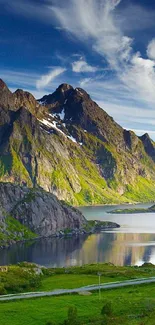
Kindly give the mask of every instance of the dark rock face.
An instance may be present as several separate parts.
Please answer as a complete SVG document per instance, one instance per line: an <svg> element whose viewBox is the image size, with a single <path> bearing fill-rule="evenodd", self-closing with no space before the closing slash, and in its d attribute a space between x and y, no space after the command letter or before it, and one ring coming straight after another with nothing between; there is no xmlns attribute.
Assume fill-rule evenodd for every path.
<svg viewBox="0 0 155 325"><path fill-rule="evenodd" d="M3 220L3 224L5 227L5 215L4 211L11 216L16 219L23 225L38 235L47 237L54 234L59 231L67 228L71 229L80 228L86 223L86 221L81 212L76 209L69 206L64 203L60 202L55 196L42 190L37 189L31 190L26 187L15 186L15 185L8 183L1 183L0 186L0 224Z"/></svg>
<svg viewBox="0 0 155 325"><path fill-rule="evenodd" d="M140 138L143 143L146 153L152 158L155 163L155 144L151 139L147 133L142 136Z"/></svg>
<svg viewBox="0 0 155 325"><path fill-rule="evenodd" d="M45 105L50 105L51 108L54 103L55 106L57 102L58 107L60 104L64 104L65 101L72 92L74 90L73 87L67 84L63 84L59 86L53 94L43 96L42 98L37 101L40 102L44 104Z"/></svg>
<svg viewBox="0 0 155 325"><path fill-rule="evenodd" d="M84 129L100 138L104 141L110 141L114 140L113 131L115 127L117 130L117 140L115 137L115 141L122 141L122 137L123 129L116 123L115 123L113 119L97 105L83 89L79 88L73 89L73 87L65 84L60 86L52 95L45 96L39 101L49 107L53 113L61 113L64 108L65 113L64 122L68 124L72 124Z"/></svg>

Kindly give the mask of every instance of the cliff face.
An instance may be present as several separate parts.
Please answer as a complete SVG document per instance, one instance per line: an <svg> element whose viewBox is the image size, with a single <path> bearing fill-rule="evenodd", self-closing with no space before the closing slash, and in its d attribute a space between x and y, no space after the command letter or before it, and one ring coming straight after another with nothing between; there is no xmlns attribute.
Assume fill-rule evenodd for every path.
<svg viewBox="0 0 155 325"><path fill-rule="evenodd" d="M26 187L15 186L15 185L8 183L1 183L0 186L0 242L7 240L17 240L36 237L35 235L43 236L47 237L54 234L59 231L67 229L71 229L80 228L86 223L85 219L81 213L77 210L61 202L52 194L48 193L43 190L39 189L29 189Z"/></svg>
<svg viewBox="0 0 155 325"><path fill-rule="evenodd" d="M154 153L155 143L147 137L137 137L134 132L125 130L121 127L104 111L97 105L83 89L79 88L74 89L71 85L61 84L53 94L47 95L38 101L30 94L21 90L11 93L2 80L0 86L0 181L26 185L32 188L40 187L49 192L55 194L58 198L76 205L80 204L113 203L133 201L145 201L154 200L155 194L155 170Z"/></svg>

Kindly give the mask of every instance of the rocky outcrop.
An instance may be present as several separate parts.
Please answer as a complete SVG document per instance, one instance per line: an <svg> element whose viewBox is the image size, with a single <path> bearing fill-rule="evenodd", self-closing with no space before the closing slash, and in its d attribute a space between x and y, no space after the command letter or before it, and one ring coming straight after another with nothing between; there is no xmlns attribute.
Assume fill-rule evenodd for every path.
<svg viewBox="0 0 155 325"><path fill-rule="evenodd" d="M110 228L117 228L121 226L113 222L105 221L97 221L95 220L87 221L79 210L76 209L63 202L59 201L53 194L48 193L41 189L30 189L24 186L19 186L8 183L0 183L0 247L13 244L18 241L22 241L31 239L54 236L57 237L78 237L82 235L88 235L94 233L99 233Z"/></svg>
<svg viewBox="0 0 155 325"><path fill-rule="evenodd" d="M59 201L54 195L46 192L41 189L29 189L26 187L15 186L15 185L8 183L0 183L0 226L1 224L0 233L7 233L7 217L11 218L17 221L22 225L38 236L43 236L47 237L57 233L66 229L80 229L85 225L86 221L81 212L74 208L64 203Z"/></svg>

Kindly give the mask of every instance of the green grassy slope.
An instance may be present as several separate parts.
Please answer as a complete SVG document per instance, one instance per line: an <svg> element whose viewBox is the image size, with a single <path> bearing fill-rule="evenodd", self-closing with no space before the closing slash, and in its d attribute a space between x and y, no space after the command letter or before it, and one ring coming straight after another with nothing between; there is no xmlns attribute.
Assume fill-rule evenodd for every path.
<svg viewBox="0 0 155 325"><path fill-rule="evenodd" d="M113 313L108 317L107 324L116 325L122 324L125 325L154 325L155 310L154 312L155 304L155 286L151 285L141 286L104 291L101 292L101 299L99 300L98 292L88 296L83 296L75 295L65 296L46 298L42 298L12 302L0 304L0 313L1 325L37 325L44 325L51 321L56 322L53 324L61 324L67 317L68 307L73 306L77 307L79 319L83 325L90 324L105 324L101 319L101 310L106 301L111 301Z"/></svg>

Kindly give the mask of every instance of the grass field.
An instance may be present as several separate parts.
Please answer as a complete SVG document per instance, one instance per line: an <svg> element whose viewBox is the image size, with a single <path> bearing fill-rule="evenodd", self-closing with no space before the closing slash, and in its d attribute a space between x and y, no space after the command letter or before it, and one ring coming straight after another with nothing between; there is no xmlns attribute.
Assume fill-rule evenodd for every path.
<svg viewBox="0 0 155 325"><path fill-rule="evenodd" d="M101 283L113 282L117 281L126 280L145 277L151 277L155 276L155 266L147 264L142 267L124 267L116 266L109 264L94 264L90 265L86 265L79 267L73 267L65 269L61 268L49 270L49 273L52 272L52 275L48 275L42 278L40 285L37 289L39 291L50 291L56 289L70 289L89 285L94 284L98 284L99 280L98 276L98 272L102 273L101 274Z"/></svg>
<svg viewBox="0 0 155 325"><path fill-rule="evenodd" d="M149 285L143 285L134 287L103 291L101 293L101 299L99 300L98 293L94 293L90 296L70 295L56 297L42 298L3 303L0 304L0 325L44 325L49 321L55 321L57 324L63 322L67 317L67 311L70 306L76 306L78 311L79 320L84 324L96 324L97 319L100 317L101 309L105 301L111 301L112 305L113 313L111 317L109 317L108 324L113 325L119 324L126 325L130 324L135 325L155 325L155 287L154 283Z"/></svg>
<svg viewBox="0 0 155 325"><path fill-rule="evenodd" d="M141 267L125 267L115 266L111 264L98 264L86 265L79 267L58 268L52 269L46 269L35 265L35 264L22 263L14 266L13 265L8 267L6 273L0 267L0 294L5 294L25 292L32 291L50 291L56 289L71 289L75 288L89 285L94 284L98 284L99 280L98 276L98 272L102 273L101 274L101 283L113 282L117 281L154 276L155 276L155 268L153 265L147 264Z"/></svg>
<svg viewBox="0 0 155 325"><path fill-rule="evenodd" d="M76 275L72 274L70 275L56 275L49 277L43 279L40 286L34 291L50 291L56 289L70 289L77 288L94 284L98 284L99 282L99 277L96 275L86 275L80 274L82 275ZM126 280L128 279L124 276L119 276L114 278L110 277L101 276L101 283L115 282L116 281ZM141 276L136 277L139 278L143 276ZM154 275L150 275L147 277L152 276ZM130 277L133 278L137 278L135 277Z"/></svg>
<svg viewBox="0 0 155 325"><path fill-rule="evenodd" d="M84 274L78 275L72 274L70 275L56 275L49 277L43 279L40 286L38 287L37 291L50 291L56 289L71 289L75 288L89 285L94 284L98 284L98 276L96 275L82 275ZM111 278L107 278L102 276L100 281L104 283L109 282L113 280Z"/></svg>
<svg viewBox="0 0 155 325"><path fill-rule="evenodd" d="M89 324L94 325L120 325L126 325L130 324L135 325L155 325L155 284L142 285L109 290L102 290L100 300L97 292L92 292L89 296L77 295L69 295L39 298L27 300L23 300L11 302L0 303L0 325L45 325L62 324L67 316L68 308L74 306L77 308L80 325L85 325ZM49 291L56 289L75 288L98 283L98 272L102 272L101 283L112 282L122 280L126 280L135 278L155 276L155 266L148 264L141 267L120 267L109 264L96 264L62 269L43 269L43 275L39 276L35 274L36 266L25 263L18 266L10 266L7 272L0 272L0 281L1 290L5 288L9 293L13 292L30 291ZM103 306L106 302L111 303L113 312L106 320L102 321L101 310ZM75 325L75 322L66 324ZM51 321L56 323L47 323Z"/></svg>

